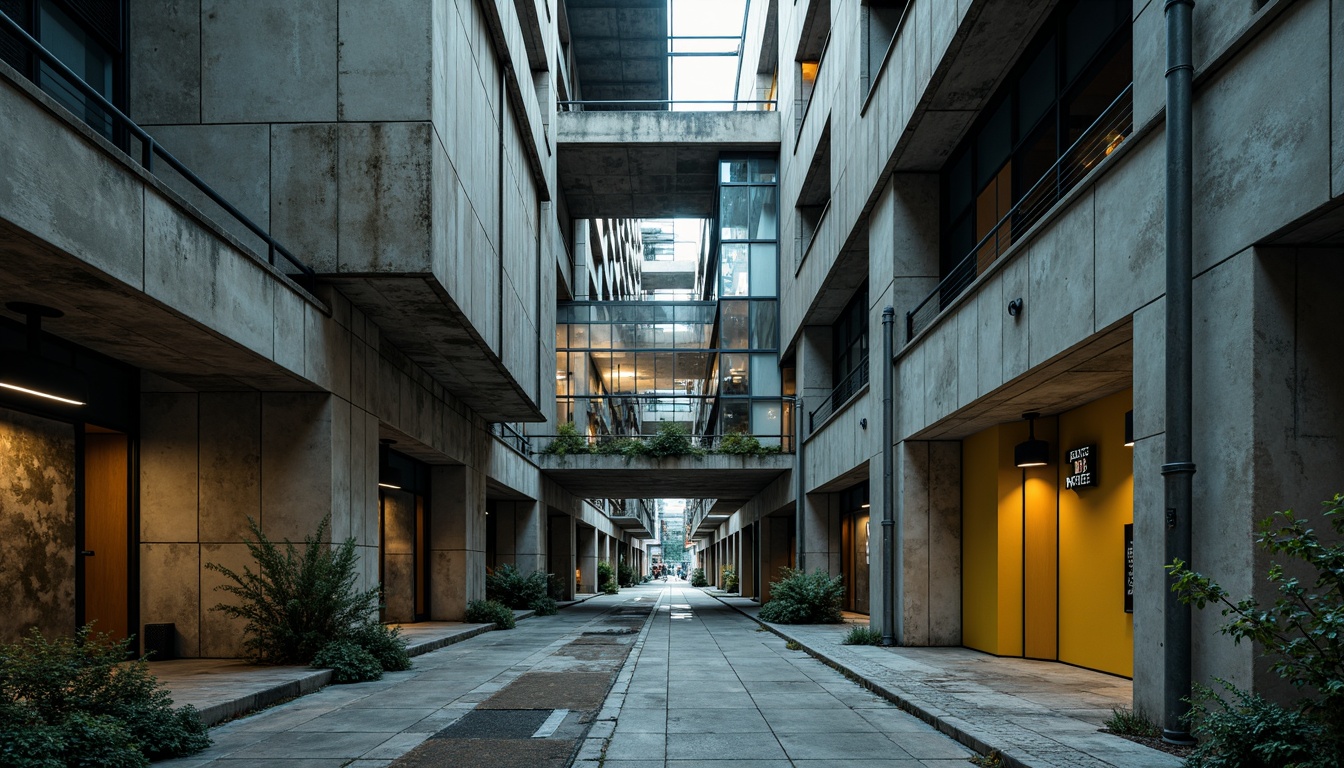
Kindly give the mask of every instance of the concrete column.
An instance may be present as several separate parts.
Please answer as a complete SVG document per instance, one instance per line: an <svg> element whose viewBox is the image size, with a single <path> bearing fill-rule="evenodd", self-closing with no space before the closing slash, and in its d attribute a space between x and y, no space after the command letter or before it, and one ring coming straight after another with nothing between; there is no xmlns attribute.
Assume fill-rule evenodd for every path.
<svg viewBox="0 0 1344 768"><path fill-rule="evenodd" d="M546 569L542 506L538 501L500 501L495 503L496 556L498 563L512 563L524 574Z"/></svg>
<svg viewBox="0 0 1344 768"><path fill-rule="evenodd" d="M594 593L598 590L597 577L598 547L598 532L594 528L579 523L576 532L577 556L577 566L580 584L578 588L578 592L589 593Z"/></svg>
<svg viewBox="0 0 1344 768"><path fill-rule="evenodd" d="M804 534L804 551L805 563L809 572L820 569L834 575L841 573L840 549L840 521L839 494L821 493L806 495Z"/></svg>
<svg viewBox="0 0 1344 768"><path fill-rule="evenodd" d="M458 466L436 466L431 469L430 538L430 598L431 618L435 620L462 620L467 602L484 597L486 477L471 467Z"/></svg>
<svg viewBox="0 0 1344 768"><path fill-rule="evenodd" d="M576 523L573 517L563 514L549 515L547 529L549 546L547 556L548 572L557 576L563 585L563 599L572 599L576 590L576 582L575 578L577 545L576 540Z"/></svg>
<svg viewBox="0 0 1344 768"><path fill-rule="evenodd" d="M744 597L758 597L754 582L757 569L755 544L758 527L754 524L743 528L741 532L742 542L739 575L739 584L740 594Z"/></svg>
<svg viewBox="0 0 1344 768"><path fill-rule="evenodd" d="M920 646L959 645L961 640L961 542L960 519L961 446L959 442L928 442L906 441L896 447L894 454L897 545L900 549L899 567L894 585L898 628L897 640L901 645ZM880 561L870 565L870 573L880 573ZM870 588L882 580L870 579Z"/></svg>

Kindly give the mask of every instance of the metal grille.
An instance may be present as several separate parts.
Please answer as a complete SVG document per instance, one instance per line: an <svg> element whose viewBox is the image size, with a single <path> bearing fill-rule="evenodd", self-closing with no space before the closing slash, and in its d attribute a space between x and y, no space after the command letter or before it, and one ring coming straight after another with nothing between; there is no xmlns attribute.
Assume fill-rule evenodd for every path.
<svg viewBox="0 0 1344 768"><path fill-rule="evenodd" d="M817 424L822 423L841 406L868 384L869 378L869 368L867 355L865 355L854 370L849 373L831 392L819 407L809 414L809 432L815 429Z"/></svg>

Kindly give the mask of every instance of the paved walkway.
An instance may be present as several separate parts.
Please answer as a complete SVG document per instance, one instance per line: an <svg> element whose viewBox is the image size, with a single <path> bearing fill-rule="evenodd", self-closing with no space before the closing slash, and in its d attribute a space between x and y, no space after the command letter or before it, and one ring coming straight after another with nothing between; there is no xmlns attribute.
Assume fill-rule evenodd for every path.
<svg viewBox="0 0 1344 768"><path fill-rule="evenodd" d="M963 768L972 752L932 727L865 690L805 652L787 649L785 639L761 629L755 622L697 589L671 582L662 592L654 617L642 633L575 765L584 768L651 768L655 766L761 768L785 768L791 766L863 766L867 768Z"/></svg>
<svg viewBox="0 0 1344 768"><path fill-rule="evenodd" d="M848 625L767 625L771 632L796 643L812 655L979 752L999 751L1009 768L1181 768L1182 759L1098 730L1114 708L1132 706L1132 686L1130 680L1059 663L997 657L964 648L886 648L842 645ZM754 620L760 607L756 602L709 591L723 604Z"/></svg>
<svg viewBox="0 0 1344 768"><path fill-rule="evenodd" d="M214 744L201 754L157 764L179 768L210 766L217 768L334 768L347 765L368 768L388 767L432 738L443 734L474 710L491 707L491 700L529 673L575 669L581 672L594 668L591 661L577 658L565 648L595 629L607 634L612 614L638 596L625 592L615 596L600 596L569 607L554 616L529 618L512 631L491 631L414 658L412 670L385 674L381 681L332 686L211 729ZM551 728L569 739L559 764L567 763L588 724L570 716ZM498 765L541 766L549 763L518 754L519 762L502 762ZM489 765L480 759L437 760L431 764ZM615 674L615 665L596 693L595 711ZM625 628L626 649L634 640L633 628ZM157 672L168 661L151 668Z"/></svg>

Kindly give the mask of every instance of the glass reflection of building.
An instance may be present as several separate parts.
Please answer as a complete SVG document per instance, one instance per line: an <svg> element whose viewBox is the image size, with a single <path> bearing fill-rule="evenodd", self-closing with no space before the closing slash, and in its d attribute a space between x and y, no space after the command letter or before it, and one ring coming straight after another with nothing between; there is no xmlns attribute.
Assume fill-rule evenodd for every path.
<svg viewBox="0 0 1344 768"><path fill-rule="evenodd" d="M774 158L747 155L720 160L717 227L708 228L712 240L705 249L708 300L591 302L581 300L560 305L557 320L557 391L559 423L572 422L589 436L656 434L661 422L677 422L693 435L706 438L737 432L754 435L764 444L791 449L792 409L792 377L779 368L777 163Z"/></svg>

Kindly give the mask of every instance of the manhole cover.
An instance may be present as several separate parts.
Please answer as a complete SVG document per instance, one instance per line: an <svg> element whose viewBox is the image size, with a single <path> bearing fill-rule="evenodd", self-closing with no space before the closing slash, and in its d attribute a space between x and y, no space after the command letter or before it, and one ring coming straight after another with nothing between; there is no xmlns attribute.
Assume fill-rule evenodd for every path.
<svg viewBox="0 0 1344 768"><path fill-rule="evenodd" d="M532 737L551 714L549 710L528 709L512 710L499 709L487 710L476 709L470 712L456 722L436 734L430 738L449 739L527 739Z"/></svg>

